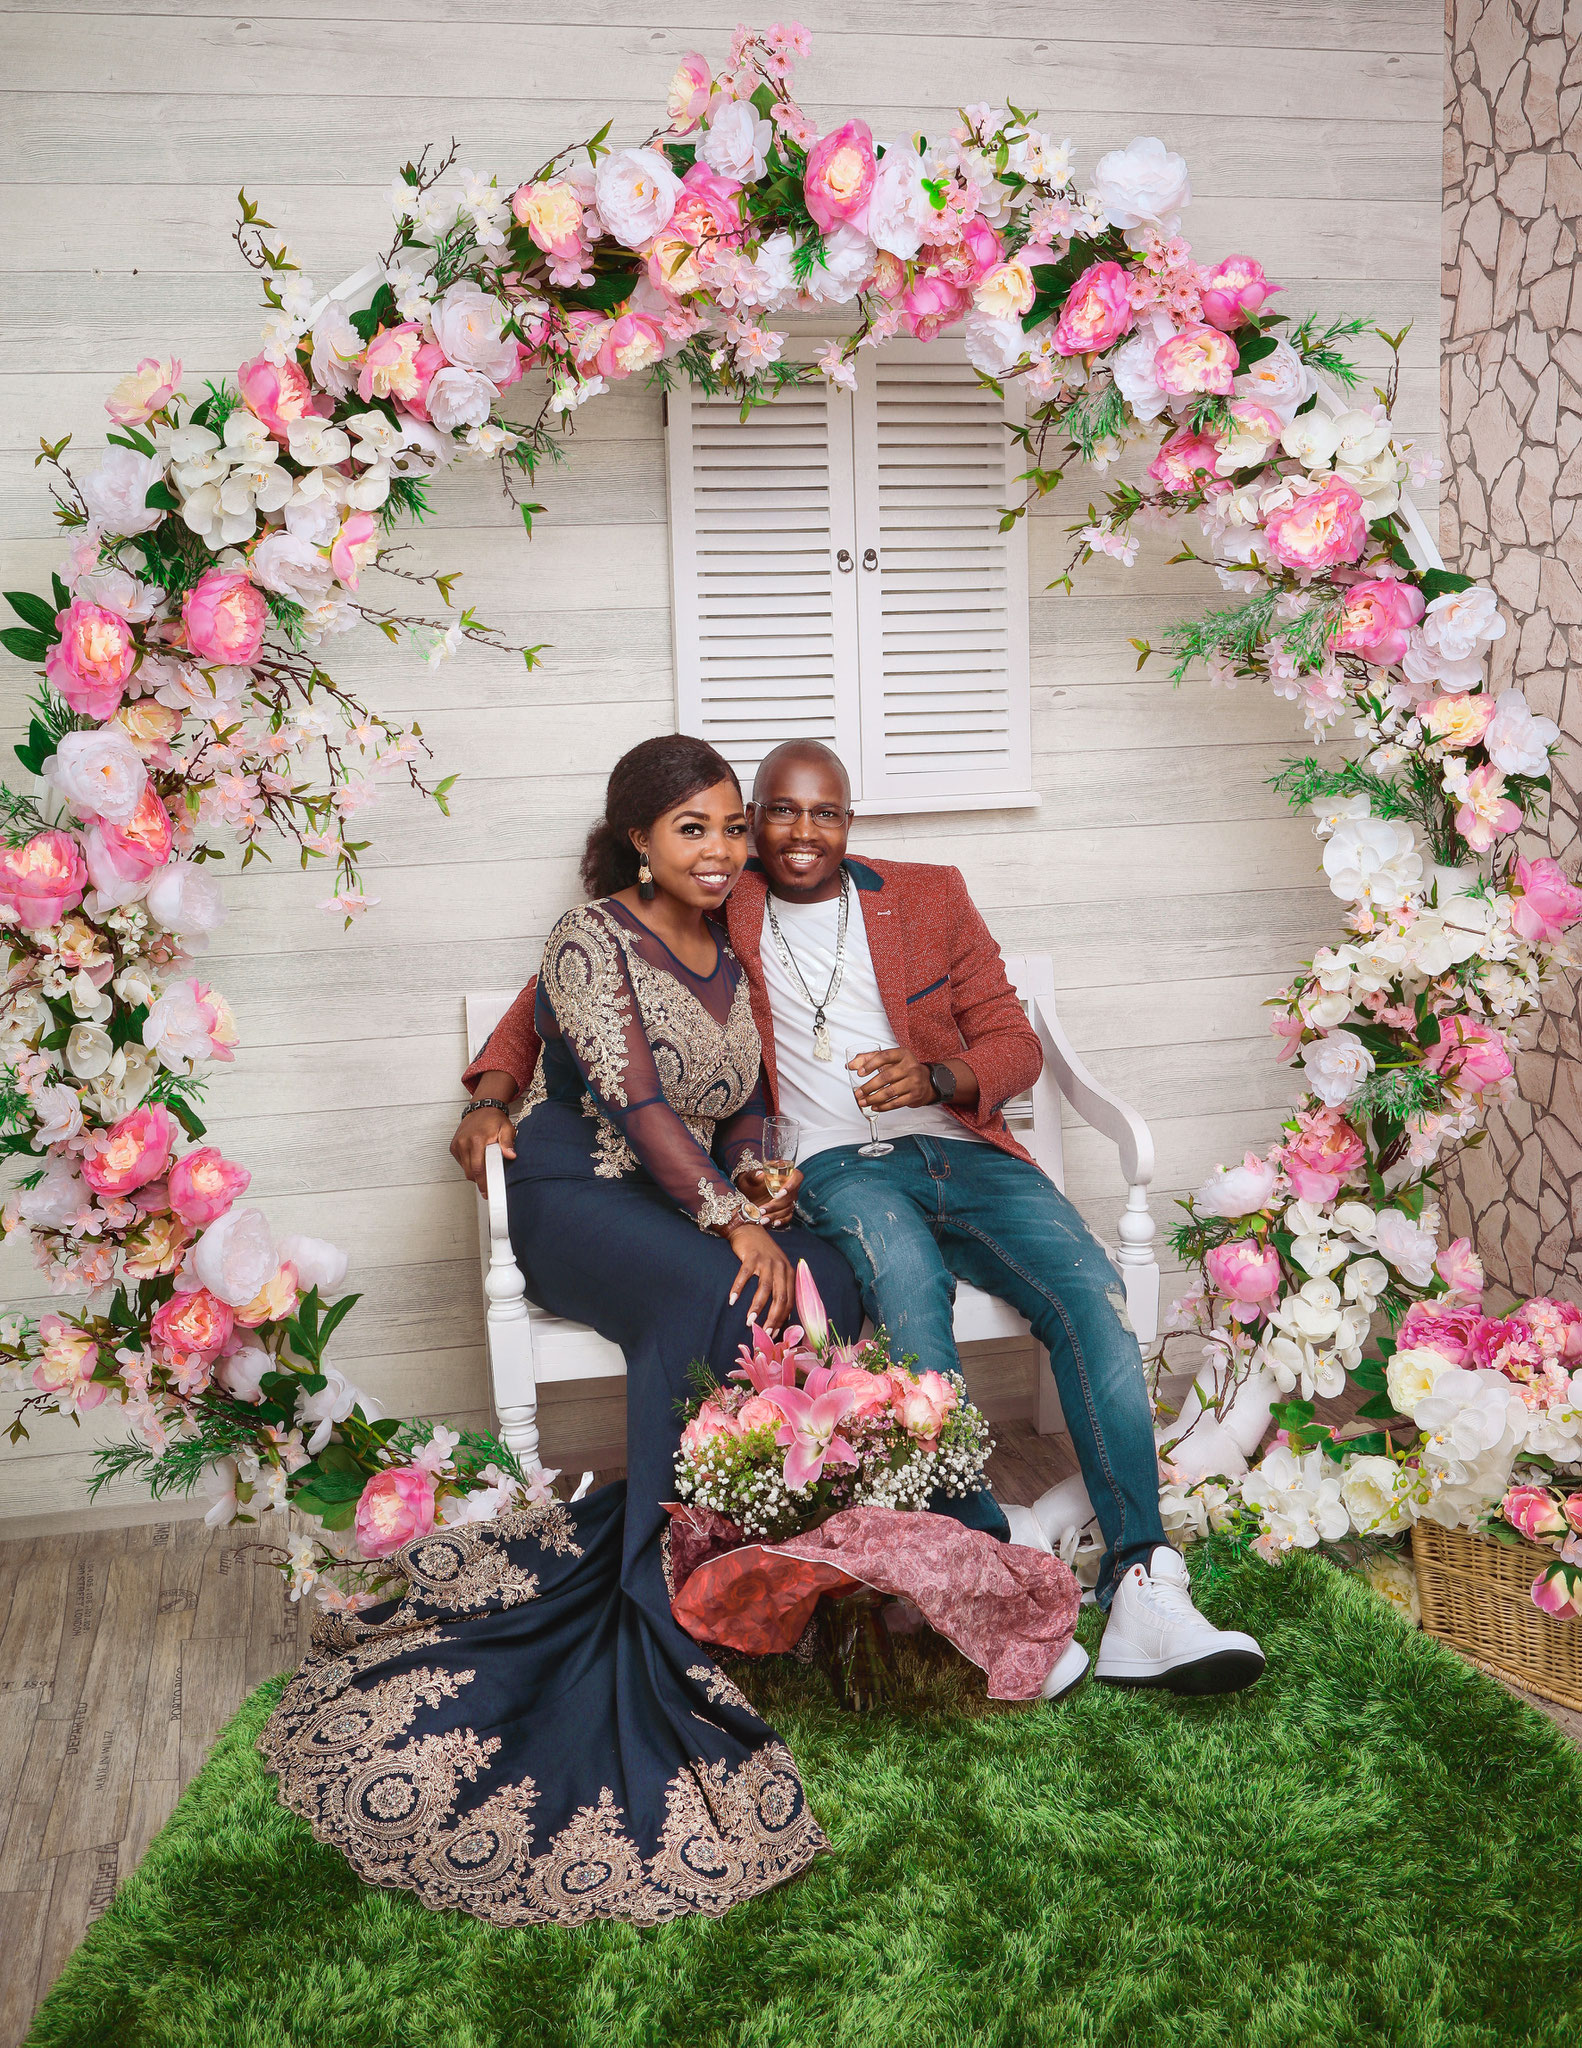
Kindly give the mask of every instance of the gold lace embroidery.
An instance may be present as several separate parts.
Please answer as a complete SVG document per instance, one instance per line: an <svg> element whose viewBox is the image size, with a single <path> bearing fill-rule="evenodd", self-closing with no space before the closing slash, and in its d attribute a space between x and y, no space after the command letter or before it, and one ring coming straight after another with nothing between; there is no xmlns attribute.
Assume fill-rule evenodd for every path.
<svg viewBox="0 0 1582 2048"><path fill-rule="evenodd" d="M758 1718L757 1711L743 1693L725 1674L712 1664L701 1663L688 1668L686 1675L688 1679L701 1686L711 1704L726 1704L740 1709Z"/></svg>
<svg viewBox="0 0 1582 2048"><path fill-rule="evenodd" d="M639 1168L640 1162L637 1155L617 1126L602 1114L590 1096L583 1095L582 1113L596 1123L594 1171L596 1177L617 1179Z"/></svg>
<svg viewBox="0 0 1582 2048"><path fill-rule="evenodd" d="M477 1610L496 1602L503 1609L537 1597L538 1576L512 1563L502 1544L481 1545L468 1539L465 1530L437 1531L407 1544L400 1553L400 1564L412 1591L434 1603L459 1611Z"/></svg>
<svg viewBox="0 0 1582 2048"><path fill-rule="evenodd" d="M544 1051L541 1047L531 1080L516 1118L518 1124L528 1116L537 1104L547 1099L547 1085L545 1071Z"/></svg>
<svg viewBox="0 0 1582 2048"><path fill-rule="evenodd" d="M706 1176L700 1176L697 1187L700 1202L696 1217L700 1229L707 1231L721 1228L742 1220L755 1220L760 1212L736 1190L718 1185Z"/></svg>
<svg viewBox="0 0 1582 2048"><path fill-rule="evenodd" d="M549 935L541 969L541 985L545 987L562 1031L580 1056L599 1095L617 1106L626 1105L627 1023L632 1005L620 951L611 938L611 922L588 905L569 912Z"/></svg>
<svg viewBox="0 0 1582 2048"><path fill-rule="evenodd" d="M513 1510L474 1530L475 1538L491 1536L504 1543L530 1538L539 1544L540 1548L560 1557L581 1558L583 1550L576 1540L575 1525L566 1504L557 1499L550 1500Z"/></svg>

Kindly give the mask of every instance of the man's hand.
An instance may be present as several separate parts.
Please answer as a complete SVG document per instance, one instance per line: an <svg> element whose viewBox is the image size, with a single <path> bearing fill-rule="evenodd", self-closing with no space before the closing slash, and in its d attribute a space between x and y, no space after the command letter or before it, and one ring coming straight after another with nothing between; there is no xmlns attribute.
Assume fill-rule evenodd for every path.
<svg viewBox="0 0 1582 2048"><path fill-rule="evenodd" d="M794 1168L790 1179L777 1194L772 1195L761 1172L745 1171L736 1178L736 1184L742 1193L760 1208L763 1222L772 1229L787 1227L793 1220L796 1194L803 1182L803 1174Z"/></svg>
<svg viewBox="0 0 1582 2048"><path fill-rule="evenodd" d="M450 1151L468 1179L482 1191L486 1191L485 1153L490 1142L498 1142L504 1158L515 1159L515 1127L509 1115L497 1109L484 1108L465 1113L450 1144Z"/></svg>
<svg viewBox="0 0 1582 2048"><path fill-rule="evenodd" d="M893 1047L888 1049L856 1055L848 1064L853 1072L874 1077L859 1092L858 1099L863 1109L875 1112L931 1105L938 1099L928 1067L909 1050Z"/></svg>

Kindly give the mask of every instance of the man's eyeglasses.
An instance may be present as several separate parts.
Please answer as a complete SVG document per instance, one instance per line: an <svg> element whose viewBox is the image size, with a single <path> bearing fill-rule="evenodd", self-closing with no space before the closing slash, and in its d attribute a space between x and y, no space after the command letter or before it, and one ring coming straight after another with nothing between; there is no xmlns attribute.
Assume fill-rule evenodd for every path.
<svg viewBox="0 0 1582 2048"><path fill-rule="evenodd" d="M779 802L757 805L762 815L778 825L796 824L805 818L822 827L835 828L846 822L849 814L841 809L825 806L809 809Z"/></svg>

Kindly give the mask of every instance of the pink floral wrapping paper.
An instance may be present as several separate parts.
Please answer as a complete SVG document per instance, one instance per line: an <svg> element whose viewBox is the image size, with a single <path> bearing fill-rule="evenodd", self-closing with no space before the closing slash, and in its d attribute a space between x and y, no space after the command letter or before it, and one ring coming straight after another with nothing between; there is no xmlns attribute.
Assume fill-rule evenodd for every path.
<svg viewBox="0 0 1582 2048"><path fill-rule="evenodd" d="M677 1620L696 1639L754 1655L789 1651L800 1636L821 1593L846 1591L859 1584L912 1603L932 1627L985 1672L991 1699L1034 1699L1073 1635L1081 1593L1072 1572L1056 1558L1028 1547L1001 1542L943 1515L860 1506L840 1512L813 1530L773 1545L747 1545L704 1559L677 1588L671 1604Z"/></svg>

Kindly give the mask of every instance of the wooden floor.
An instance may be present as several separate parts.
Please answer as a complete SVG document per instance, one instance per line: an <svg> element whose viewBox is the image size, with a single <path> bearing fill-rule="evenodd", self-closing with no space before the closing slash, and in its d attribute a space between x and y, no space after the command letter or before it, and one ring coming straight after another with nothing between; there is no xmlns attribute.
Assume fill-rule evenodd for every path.
<svg viewBox="0 0 1582 2048"><path fill-rule="evenodd" d="M0 1544L0 2048L18 2048L39 2001L89 1926L137 1864L227 1719L253 1687L300 1661L315 1610L289 1603L281 1576L262 1556L255 1528L210 1529L188 1520ZM1027 1503L1075 1468L1067 1438L1035 1436L1029 1423L999 1423L990 1483L1001 1500ZM1580 1741L1582 1716L1546 1709Z"/></svg>

